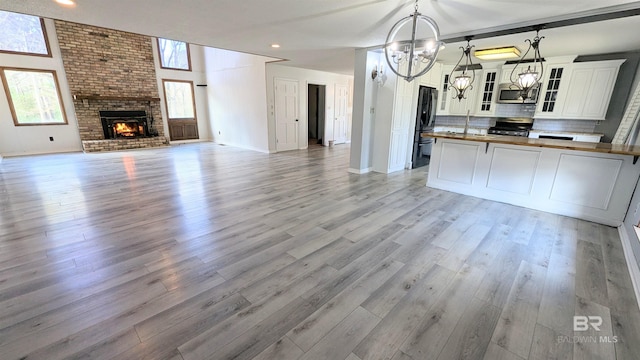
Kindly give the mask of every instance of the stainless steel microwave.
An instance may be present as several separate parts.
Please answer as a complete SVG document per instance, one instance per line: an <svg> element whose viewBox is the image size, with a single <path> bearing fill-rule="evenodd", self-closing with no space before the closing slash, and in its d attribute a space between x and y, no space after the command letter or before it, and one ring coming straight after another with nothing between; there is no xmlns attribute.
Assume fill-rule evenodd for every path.
<svg viewBox="0 0 640 360"><path fill-rule="evenodd" d="M539 87L535 87L530 90L529 97L523 101L519 90L509 83L499 84L499 90L497 100L498 103L504 103L527 104L532 104L536 103L538 98L539 92Z"/></svg>

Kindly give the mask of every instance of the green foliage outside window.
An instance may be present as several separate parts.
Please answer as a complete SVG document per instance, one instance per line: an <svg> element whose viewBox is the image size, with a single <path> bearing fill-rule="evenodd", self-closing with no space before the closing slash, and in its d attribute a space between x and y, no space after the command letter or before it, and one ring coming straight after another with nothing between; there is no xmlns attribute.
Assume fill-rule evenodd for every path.
<svg viewBox="0 0 640 360"><path fill-rule="evenodd" d="M54 72L48 71L13 70L6 69L3 72L6 83L6 87L9 91L10 101L14 115L16 125L53 124L65 124L66 122L62 108Z"/></svg>

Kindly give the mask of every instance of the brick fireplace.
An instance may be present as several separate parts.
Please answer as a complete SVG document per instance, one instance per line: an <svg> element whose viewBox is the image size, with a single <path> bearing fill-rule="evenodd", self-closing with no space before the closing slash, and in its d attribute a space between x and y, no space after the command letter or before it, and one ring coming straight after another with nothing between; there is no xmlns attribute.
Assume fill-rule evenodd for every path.
<svg viewBox="0 0 640 360"><path fill-rule="evenodd" d="M169 145L164 134L164 121L160 109L160 102L152 49L152 38L146 36L109 29L57 20L55 25L67 79L74 101L80 136L85 151L104 151L163 146ZM109 137L103 126L101 112L118 112L143 113L146 120L144 133L136 136Z"/></svg>

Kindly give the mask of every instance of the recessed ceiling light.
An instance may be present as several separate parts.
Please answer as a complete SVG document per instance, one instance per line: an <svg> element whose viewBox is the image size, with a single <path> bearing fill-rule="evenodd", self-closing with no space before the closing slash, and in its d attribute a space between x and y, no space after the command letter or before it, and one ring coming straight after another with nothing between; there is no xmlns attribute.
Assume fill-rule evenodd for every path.
<svg viewBox="0 0 640 360"><path fill-rule="evenodd" d="M275 43L270 45L272 46L270 47L275 48L280 48L280 45Z"/></svg>
<svg viewBox="0 0 640 360"><path fill-rule="evenodd" d="M72 7L76 5L75 1L71 0L55 0L55 2L61 5L69 7Z"/></svg>

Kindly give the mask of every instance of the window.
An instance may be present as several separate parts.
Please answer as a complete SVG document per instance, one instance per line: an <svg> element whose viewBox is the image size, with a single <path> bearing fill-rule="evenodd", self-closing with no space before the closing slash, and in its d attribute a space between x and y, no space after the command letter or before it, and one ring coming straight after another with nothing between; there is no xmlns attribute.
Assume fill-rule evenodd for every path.
<svg viewBox="0 0 640 360"><path fill-rule="evenodd" d="M191 69L190 57L188 44L184 42L158 38L158 48L160 57L161 67L164 68L190 71Z"/></svg>
<svg viewBox="0 0 640 360"><path fill-rule="evenodd" d="M43 20L39 17L3 11L0 11L0 52L35 55L40 56L51 56L47 39Z"/></svg>
<svg viewBox="0 0 640 360"><path fill-rule="evenodd" d="M47 70L13 69L6 68L1 71L2 80L8 99L15 125L42 125L67 124L67 120L63 108L55 71Z"/></svg>
<svg viewBox="0 0 640 360"><path fill-rule="evenodd" d="M195 114L193 90L193 84L191 81L169 80L163 80L165 98L169 120L195 119Z"/></svg>

